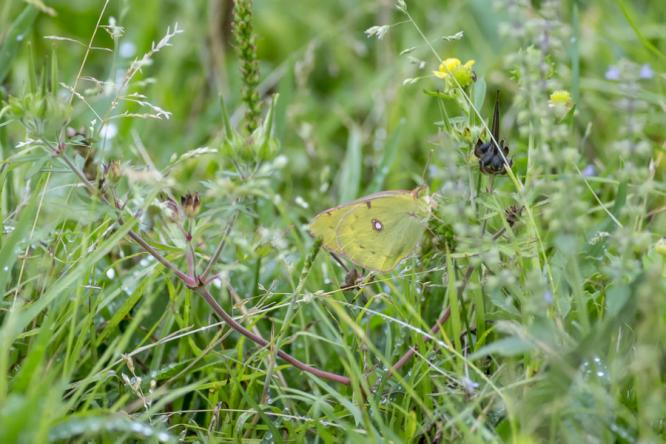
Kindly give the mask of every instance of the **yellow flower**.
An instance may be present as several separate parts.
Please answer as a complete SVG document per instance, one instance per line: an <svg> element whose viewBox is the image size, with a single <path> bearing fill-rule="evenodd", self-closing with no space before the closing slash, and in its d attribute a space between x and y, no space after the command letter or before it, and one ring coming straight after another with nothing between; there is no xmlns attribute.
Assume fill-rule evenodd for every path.
<svg viewBox="0 0 666 444"><path fill-rule="evenodd" d="M565 90L555 90L550 96L549 105L552 107L567 107L571 106L572 102L571 96L569 92Z"/></svg>
<svg viewBox="0 0 666 444"><path fill-rule="evenodd" d="M441 79L445 79L449 74L461 66L461 62L458 58L449 58L442 61L439 67L438 71L433 71L433 74L437 77Z"/></svg>
<svg viewBox="0 0 666 444"><path fill-rule="evenodd" d="M437 77L446 81L449 87L454 87L456 86L465 87L471 84L475 79L475 74L472 68L475 63L475 60L469 60L464 64L457 58L449 58L442 61L437 71L433 71L433 74Z"/></svg>

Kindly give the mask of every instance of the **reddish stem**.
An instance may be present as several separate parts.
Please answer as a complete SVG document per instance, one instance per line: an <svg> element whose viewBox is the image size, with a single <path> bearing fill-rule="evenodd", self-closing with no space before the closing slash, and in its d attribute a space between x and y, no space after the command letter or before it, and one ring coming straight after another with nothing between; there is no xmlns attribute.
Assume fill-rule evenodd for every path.
<svg viewBox="0 0 666 444"><path fill-rule="evenodd" d="M219 317L235 330L261 346L267 346L270 344L264 338L248 330L236 321L221 307L208 290L206 287L198 287L193 289L202 296ZM285 352L278 349L277 355L286 361L298 368L321 378L348 385L351 383L350 379L344 376L318 369L302 362Z"/></svg>
<svg viewBox="0 0 666 444"><path fill-rule="evenodd" d="M261 346L267 346L268 342L264 338L249 331L231 317L216 301L205 286L201 286L200 281L194 276L189 276L178 269L178 267L167 259L137 233L129 230L129 237L184 282L187 287L200 294L219 317L235 330ZM348 385L351 383L350 379L344 376L318 369L302 362L285 352L278 350L277 355L297 368L321 378ZM85 176L65 155L60 156L70 169L79 177L91 194L100 196L102 201L110 205L112 205L104 194L98 194L95 188ZM224 245L225 236L212 259L217 259ZM212 267L215 260L211 260L203 276L205 277ZM118 217L118 223L123 224L122 219ZM115 208L120 207L115 201ZM233 224L234 217L229 225Z"/></svg>
<svg viewBox="0 0 666 444"><path fill-rule="evenodd" d="M416 352L417 349L416 346L412 346L389 370L387 376L390 376L396 371L406 364L413 356ZM441 327L448 319L450 315L450 307L447 307L442 313L436 322L431 329L431 334L433 335L439 332ZM425 342L429 341L431 338L427 336L424 339Z"/></svg>
<svg viewBox="0 0 666 444"><path fill-rule="evenodd" d="M197 285L197 280L191 277L179 270L177 266L169 261L160 253L143 239L140 235L133 231L129 231L129 236L147 252L159 262L163 264L166 268L170 270L189 287Z"/></svg>

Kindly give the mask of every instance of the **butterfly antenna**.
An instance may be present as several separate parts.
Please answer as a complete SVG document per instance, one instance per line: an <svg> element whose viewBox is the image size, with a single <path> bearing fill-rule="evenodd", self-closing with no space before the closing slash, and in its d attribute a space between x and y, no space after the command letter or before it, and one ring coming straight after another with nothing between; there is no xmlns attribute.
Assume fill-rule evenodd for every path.
<svg viewBox="0 0 666 444"><path fill-rule="evenodd" d="M499 143L499 90L497 90L495 103L493 115L492 128L492 135L495 140L495 143Z"/></svg>
<svg viewBox="0 0 666 444"><path fill-rule="evenodd" d="M349 273L349 269L348 268L344 263L337 255L332 252L329 252L330 254L333 258L345 271L345 272Z"/></svg>

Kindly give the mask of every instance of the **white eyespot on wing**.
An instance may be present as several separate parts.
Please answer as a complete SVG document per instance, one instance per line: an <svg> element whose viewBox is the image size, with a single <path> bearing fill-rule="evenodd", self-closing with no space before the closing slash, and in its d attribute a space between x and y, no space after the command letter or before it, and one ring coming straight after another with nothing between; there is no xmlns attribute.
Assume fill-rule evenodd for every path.
<svg viewBox="0 0 666 444"><path fill-rule="evenodd" d="M374 219L374 217L371 221L372 227L375 231L380 232L381 232L384 227L382 223L378 219Z"/></svg>

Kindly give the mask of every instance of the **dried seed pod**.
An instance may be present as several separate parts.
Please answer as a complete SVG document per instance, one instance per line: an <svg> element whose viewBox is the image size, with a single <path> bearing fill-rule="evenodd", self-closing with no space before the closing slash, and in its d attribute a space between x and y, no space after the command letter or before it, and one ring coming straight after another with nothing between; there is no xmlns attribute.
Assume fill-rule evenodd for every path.
<svg viewBox="0 0 666 444"><path fill-rule="evenodd" d="M181 197L181 204L183 211L187 217L195 217L198 213L200 209L200 199L199 194L195 192L196 193L188 193Z"/></svg>

